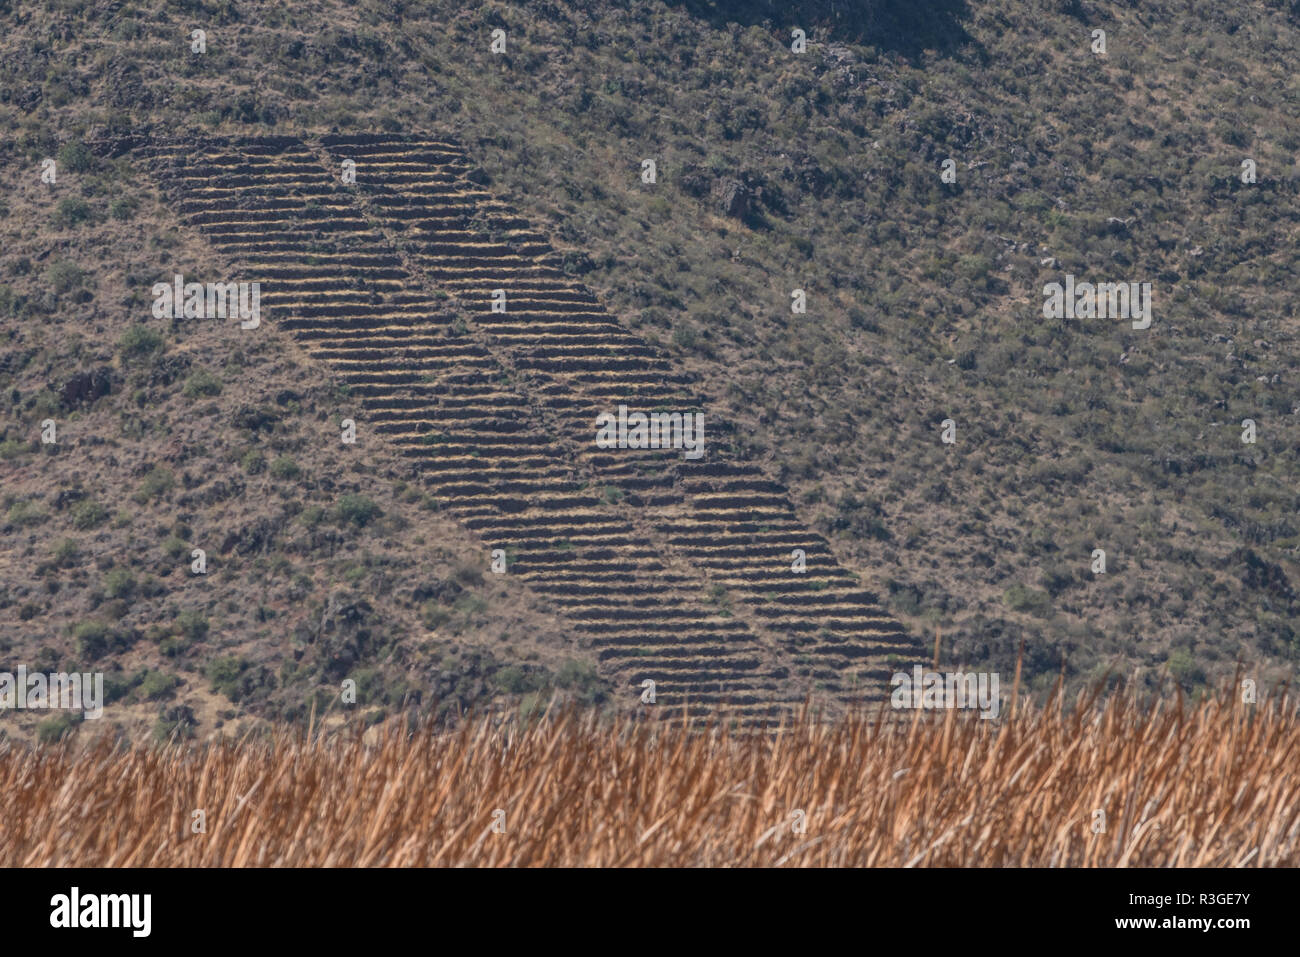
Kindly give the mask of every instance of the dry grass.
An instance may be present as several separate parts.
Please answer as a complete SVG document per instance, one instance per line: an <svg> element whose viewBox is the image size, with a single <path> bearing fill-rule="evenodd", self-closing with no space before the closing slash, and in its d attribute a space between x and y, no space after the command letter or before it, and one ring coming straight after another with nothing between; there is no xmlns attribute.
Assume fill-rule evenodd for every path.
<svg viewBox="0 0 1300 957"><path fill-rule="evenodd" d="M1226 696L1192 706L1168 701L1143 709L1121 696L1020 710L996 723L967 713L883 722L859 715L828 725L805 719L770 735L598 721L571 712L525 726L478 719L453 732L407 732L397 723L365 737L352 731L326 738L299 733L192 748L115 748L109 743L0 753L0 865L346 865L367 866L894 865L1275 866L1300 864L1300 724L1293 701L1281 694L1269 704L1243 705ZM206 811L206 833L190 834L195 808ZM1105 833L1092 833L1095 809L1106 811ZM505 810L505 833L491 829L497 808ZM801 833L794 810L807 815Z"/></svg>

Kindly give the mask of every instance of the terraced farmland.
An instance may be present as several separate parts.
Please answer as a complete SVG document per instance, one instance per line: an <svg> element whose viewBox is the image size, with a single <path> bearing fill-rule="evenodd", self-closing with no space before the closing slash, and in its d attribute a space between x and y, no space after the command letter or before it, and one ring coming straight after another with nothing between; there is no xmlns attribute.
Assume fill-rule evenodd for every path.
<svg viewBox="0 0 1300 957"><path fill-rule="evenodd" d="M882 697L894 666L920 658L920 648L835 559L824 540L801 525L783 488L731 453L727 424L709 415L707 395L601 308L591 292L565 275L546 239L471 180L471 164L454 143L389 135L151 142L138 148L184 217L238 266L227 278L261 282L265 319L291 331L307 353L337 369L355 397L358 430L379 434L416 463L430 492L491 549L505 549L511 568L569 618L608 674L634 699L646 678L656 682L657 708L664 713L726 711L743 720L769 718L810 697L834 710L853 699ZM594 442L596 417L621 405L641 412L703 410L706 440L703 457L688 461L679 450L600 449ZM792 571L793 550L806 552L806 572ZM342 182L344 161L355 164L355 185Z"/></svg>

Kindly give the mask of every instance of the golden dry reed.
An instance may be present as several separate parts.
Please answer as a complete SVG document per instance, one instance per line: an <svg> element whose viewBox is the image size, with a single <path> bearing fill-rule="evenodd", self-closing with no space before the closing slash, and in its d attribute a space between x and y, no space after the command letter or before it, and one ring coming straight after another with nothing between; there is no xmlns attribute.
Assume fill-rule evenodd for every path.
<svg viewBox="0 0 1300 957"><path fill-rule="evenodd" d="M1225 696L1188 706L1180 699L1140 708L1123 696L1022 706L998 722L958 711L888 720L860 713L828 724L802 717L768 734L614 721L566 712L526 724L475 718L454 731L408 730L399 720L373 734L292 732L204 746L11 748L0 754L0 864L102 866L647 866L1294 866L1300 863L1300 727L1293 702L1280 693L1248 706ZM206 829L194 834L199 809Z"/></svg>

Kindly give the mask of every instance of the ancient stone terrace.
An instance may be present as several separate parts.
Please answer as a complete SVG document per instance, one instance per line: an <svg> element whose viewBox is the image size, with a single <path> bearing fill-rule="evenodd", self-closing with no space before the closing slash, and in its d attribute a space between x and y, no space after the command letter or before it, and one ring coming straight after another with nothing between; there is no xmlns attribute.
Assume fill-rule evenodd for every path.
<svg viewBox="0 0 1300 957"><path fill-rule="evenodd" d="M506 549L516 573L559 609L632 702L645 678L654 680L660 712L725 713L747 721L773 718L809 697L831 706L887 697L891 655L903 664L921 657L919 646L836 561L826 542L801 524L783 488L730 452L729 424L708 415L708 398L659 353L608 314L589 290L562 273L544 236L470 179L471 166L460 148L448 140L390 135L332 136L312 141L290 137L151 143L139 149L184 217L238 266L240 280L261 281L264 320L291 332L307 354L337 369L360 404L354 418L413 460L431 493L491 549ZM704 456L693 461L672 450L599 448L594 441L596 416L622 404L637 410L704 411L707 437ZM807 572L792 572L792 550L806 552ZM344 160L355 165L355 183L343 183Z"/></svg>

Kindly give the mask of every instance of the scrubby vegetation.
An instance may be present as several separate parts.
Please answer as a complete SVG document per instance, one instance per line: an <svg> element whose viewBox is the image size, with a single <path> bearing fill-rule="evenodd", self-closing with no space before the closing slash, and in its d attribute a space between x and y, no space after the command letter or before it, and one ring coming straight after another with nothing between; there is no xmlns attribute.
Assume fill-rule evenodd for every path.
<svg viewBox="0 0 1300 957"><path fill-rule="evenodd" d="M0 156L14 183L0 207L0 475L4 489L0 610L18 620L9 654L118 661L175 675L194 712L150 700L147 724L162 737L253 715L302 717L351 670L374 669L363 689L376 708L397 709L436 686L462 706L495 693L539 695L575 656L560 621L505 580L450 589L461 564L487 565L473 538L429 507L407 466L376 443L340 457L335 423L351 411L348 394L265 324L257 340L211 324L151 318L149 286L177 269L221 268L113 139L155 130L241 135L310 129L440 131L458 137L481 168L475 175L552 239L565 271L591 285L619 319L698 376L750 455L791 488L802 514L920 636L942 631L946 656L1009 673L1023 639L1027 685L1040 691L1062 670L1077 685L1111 669L1198 690L1242 660L1262 675L1293 677L1300 650L1297 349L1294 286L1300 179L1294 53L1300 33L1291 5L1020 3L866 5L837 19L825 4L617 4L327 1L322 10L237 2L47 2L9 5L0 101ZM1041 286L1066 274L1154 283L1155 322L1145 333L1108 321L1042 319ZM194 21L209 24L210 53L194 55L184 37ZM490 54L488 32L508 29L508 53ZM808 31L808 52L790 52L790 27ZM957 444L939 442L939 421L956 420ZM60 442L39 442L44 419L57 420ZM44 158L56 159L58 184L39 181ZM1108 31L1105 57L1089 49L1094 28ZM790 312L791 290L806 290L808 313ZM1107 550L1107 573L1089 571L1094 548ZM191 549L206 550L207 574L191 571ZM1259 424L1256 444L1240 442L1244 418ZM1245 158L1258 164L1258 183L1240 181ZM639 177L646 157L657 160L657 183ZM956 160L955 184L938 176L946 158Z"/></svg>

